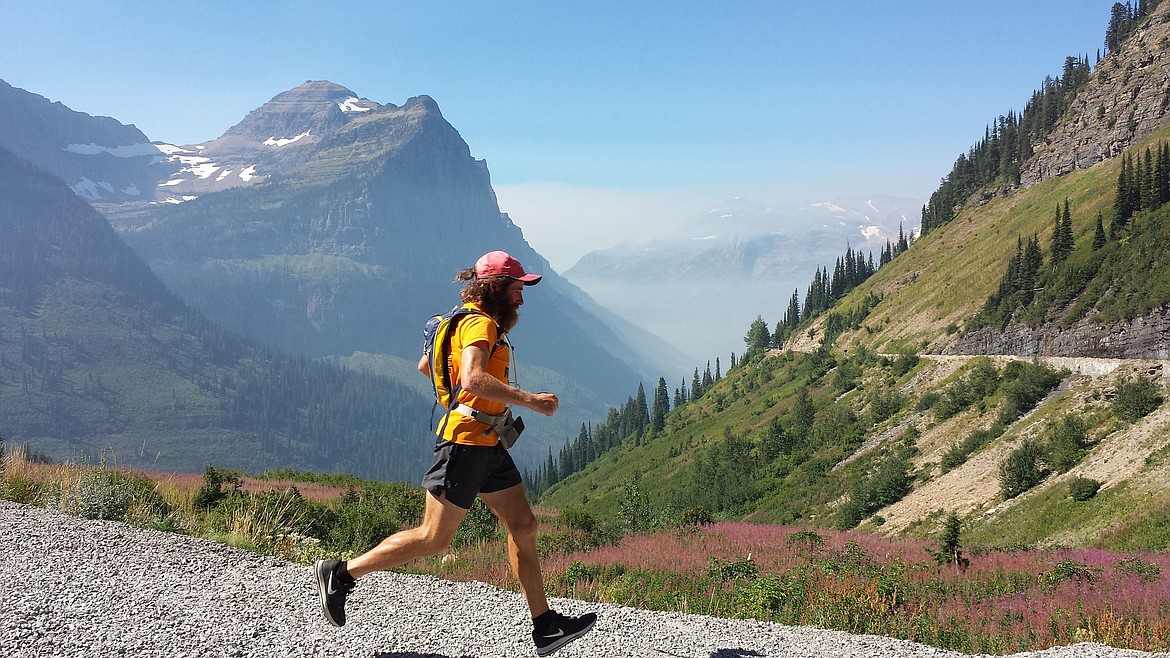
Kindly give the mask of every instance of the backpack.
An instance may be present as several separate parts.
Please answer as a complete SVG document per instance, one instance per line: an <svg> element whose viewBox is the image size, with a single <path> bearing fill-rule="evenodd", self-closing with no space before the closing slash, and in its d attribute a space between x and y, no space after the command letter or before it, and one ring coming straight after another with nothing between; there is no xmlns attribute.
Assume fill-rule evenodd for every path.
<svg viewBox="0 0 1170 658"><path fill-rule="evenodd" d="M434 427L434 411L440 403L448 412L458 406L458 394L461 389L458 383L451 381L450 354L452 338L461 320L468 315L477 315L491 319L487 314L477 310L460 306L456 306L444 314L432 316L426 323L423 334L423 351L427 358L436 402L432 407L431 426ZM492 353L496 350L497 345L492 345ZM439 434L444 430L440 427Z"/></svg>

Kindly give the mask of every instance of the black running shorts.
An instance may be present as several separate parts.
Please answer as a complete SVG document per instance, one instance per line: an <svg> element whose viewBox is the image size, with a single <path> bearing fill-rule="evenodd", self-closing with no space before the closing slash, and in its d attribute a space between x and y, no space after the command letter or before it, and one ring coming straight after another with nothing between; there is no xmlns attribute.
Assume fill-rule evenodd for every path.
<svg viewBox="0 0 1170 658"><path fill-rule="evenodd" d="M434 450L434 463L422 480L422 486L437 497L446 493L446 499L464 509L470 509L478 493L490 493L503 490L521 483L521 476L508 451L499 443L493 446L477 446L458 444L447 441L438 441Z"/></svg>

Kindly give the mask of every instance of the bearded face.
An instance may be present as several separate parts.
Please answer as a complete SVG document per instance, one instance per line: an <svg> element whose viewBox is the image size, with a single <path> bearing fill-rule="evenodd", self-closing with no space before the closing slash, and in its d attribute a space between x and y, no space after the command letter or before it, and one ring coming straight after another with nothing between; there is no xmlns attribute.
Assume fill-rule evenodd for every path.
<svg viewBox="0 0 1170 658"><path fill-rule="evenodd" d="M463 302L474 302L479 304L485 312L496 321L502 332L506 333L518 322L518 308L523 303L521 294L517 294L514 290L518 285L522 290L524 284L506 277L493 277L484 279L477 279L473 281L463 290L462 296Z"/></svg>

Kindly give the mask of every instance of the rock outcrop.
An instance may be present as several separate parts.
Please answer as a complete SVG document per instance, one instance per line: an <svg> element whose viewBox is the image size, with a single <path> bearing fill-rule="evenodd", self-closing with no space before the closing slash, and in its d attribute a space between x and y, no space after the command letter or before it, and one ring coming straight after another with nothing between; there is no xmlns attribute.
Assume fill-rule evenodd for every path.
<svg viewBox="0 0 1170 658"><path fill-rule="evenodd" d="M1170 308L1162 307L1136 319L1104 327L1089 317L1063 329L1056 321L1033 328L1013 322L1003 332L991 327L984 327L961 338L944 351L948 354L970 354L1148 359L1165 360L1170 358Z"/></svg>
<svg viewBox="0 0 1170 658"><path fill-rule="evenodd" d="M1135 32L1126 39L1117 52L1110 54L1100 62L1087 85L1077 96L1072 107L1047 140L1035 146L1036 155L1025 163L1021 172L1021 184L1026 187L1077 169L1088 168L1108 158L1116 156L1170 122L1170 3L1162 3Z"/></svg>

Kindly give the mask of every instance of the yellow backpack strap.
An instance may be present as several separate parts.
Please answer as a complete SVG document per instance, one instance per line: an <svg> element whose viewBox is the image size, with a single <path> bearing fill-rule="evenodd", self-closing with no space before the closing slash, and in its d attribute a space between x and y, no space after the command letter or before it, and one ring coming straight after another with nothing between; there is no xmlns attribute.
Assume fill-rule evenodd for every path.
<svg viewBox="0 0 1170 658"><path fill-rule="evenodd" d="M430 337L430 350L425 342L424 349L430 357L432 384L435 395L435 403L432 407L431 427L434 427L434 410L441 402L447 409L442 423L436 430L437 436L442 436L450 416L450 412L459 406L458 395L461 388L458 382L452 382L451 370L449 362L452 338L461 320L466 316L474 314L491 319L489 315L477 310L461 306L453 309L443 316L435 316L440 319L434 329L434 335ZM498 324L497 329L497 340L492 346L489 355L493 354L498 345Z"/></svg>

